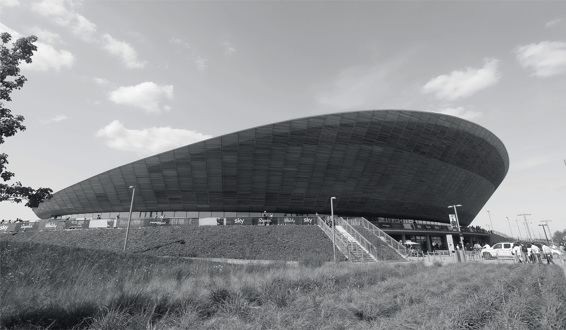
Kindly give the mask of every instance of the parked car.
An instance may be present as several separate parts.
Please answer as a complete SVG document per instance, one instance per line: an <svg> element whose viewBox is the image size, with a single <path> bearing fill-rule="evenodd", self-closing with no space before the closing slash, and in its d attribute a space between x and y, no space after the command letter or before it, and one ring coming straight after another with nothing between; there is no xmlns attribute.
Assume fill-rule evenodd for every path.
<svg viewBox="0 0 566 330"><path fill-rule="evenodd" d="M488 248L483 248L480 253L482 257L487 260L496 259L499 257L513 257L512 251L513 247L513 242L500 242L502 243L497 243L492 246Z"/></svg>

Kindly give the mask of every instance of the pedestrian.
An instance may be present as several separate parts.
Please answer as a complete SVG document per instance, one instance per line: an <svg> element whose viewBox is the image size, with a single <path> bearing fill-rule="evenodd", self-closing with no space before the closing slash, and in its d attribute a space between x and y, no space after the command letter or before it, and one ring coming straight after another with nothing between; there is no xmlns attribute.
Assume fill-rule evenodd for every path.
<svg viewBox="0 0 566 330"><path fill-rule="evenodd" d="M533 263L542 263L541 256L541 252L539 247L534 243L532 243L531 248L531 252Z"/></svg>
<svg viewBox="0 0 566 330"><path fill-rule="evenodd" d="M547 264L554 264L553 260L552 259L552 252L551 248L546 245L543 244L542 247L542 252L547 261Z"/></svg>
<svg viewBox="0 0 566 330"><path fill-rule="evenodd" d="M519 242L515 242L513 246L512 253L514 256L515 262L520 263L522 263L522 256L521 245Z"/></svg>

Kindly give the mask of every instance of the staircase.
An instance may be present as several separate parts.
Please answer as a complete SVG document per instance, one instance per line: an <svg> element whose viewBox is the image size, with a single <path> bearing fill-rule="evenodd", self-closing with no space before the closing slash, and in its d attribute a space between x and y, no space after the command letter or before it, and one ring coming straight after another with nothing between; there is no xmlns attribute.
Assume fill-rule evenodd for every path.
<svg viewBox="0 0 566 330"><path fill-rule="evenodd" d="M365 230L381 240L385 244L397 253L402 259L407 260L407 250L405 246L397 241L366 219L362 217L356 218L347 218L343 220L352 226L362 226Z"/></svg>
<svg viewBox="0 0 566 330"><path fill-rule="evenodd" d="M357 242L355 238L351 235L341 226L337 224L336 229L337 233L340 233L340 235L344 236L347 242L346 245L347 252L346 255L350 261L355 262L374 262L378 260L374 257L362 246Z"/></svg>

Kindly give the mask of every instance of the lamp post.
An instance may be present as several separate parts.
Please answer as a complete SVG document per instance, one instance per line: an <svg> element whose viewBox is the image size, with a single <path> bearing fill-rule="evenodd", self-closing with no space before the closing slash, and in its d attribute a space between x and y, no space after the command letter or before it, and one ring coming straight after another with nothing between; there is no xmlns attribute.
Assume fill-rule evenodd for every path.
<svg viewBox="0 0 566 330"><path fill-rule="evenodd" d="M541 222L544 222L546 227L547 227L549 231L548 232L549 237L550 235L550 240L553 244L553 235L552 235L549 225L547 224L553 220L541 220Z"/></svg>
<svg viewBox="0 0 566 330"><path fill-rule="evenodd" d="M530 214L520 214L517 216L523 216L524 218L524 222L527 229L528 236L531 241L532 241L532 238L529 227L528 226L526 216L528 215L532 215Z"/></svg>
<svg viewBox="0 0 566 330"><path fill-rule="evenodd" d="M540 224L537 226L541 226L543 229L547 243L548 244L549 244L548 235L547 237L546 231L544 227L545 227L545 224Z"/></svg>
<svg viewBox="0 0 566 330"><path fill-rule="evenodd" d="M491 227L492 233L494 229L491 216L490 213L490 212L488 209L487 211L489 218L491 226Z"/></svg>
<svg viewBox="0 0 566 330"><path fill-rule="evenodd" d="M515 222L516 220L518 230L519 232L518 240L521 240L521 236L522 236L520 229L520 226L518 221L516 218Z"/></svg>
<svg viewBox="0 0 566 330"><path fill-rule="evenodd" d="M457 207L461 207L463 205L458 204L456 205L452 205L447 207L449 208L453 208L455 213L456 223L457 221L457 226L460 238L460 241L462 249L464 249L463 235L462 234L460 227L457 211Z"/></svg>
<svg viewBox="0 0 566 330"><path fill-rule="evenodd" d="M508 217L506 217L509 225L511 236L512 238L513 236L512 227L511 226L510 221Z"/></svg>
<svg viewBox="0 0 566 330"><path fill-rule="evenodd" d="M334 262L337 263L336 253L335 234L335 224L334 217L333 204L333 200L337 199L335 198L337 197L332 197L330 198L331 206L331 212L332 224L333 242L333 252Z"/></svg>
<svg viewBox="0 0 566 330"><path fill-rule="evenodd" d="M130 186L129 189L134 189L132 190L131 203L130 208L128 221L125 240L123 250L123 252L126 252L127 246L128 237L130 226L131 218L132 214L133 204L135 192L135 186Z"/></svg>

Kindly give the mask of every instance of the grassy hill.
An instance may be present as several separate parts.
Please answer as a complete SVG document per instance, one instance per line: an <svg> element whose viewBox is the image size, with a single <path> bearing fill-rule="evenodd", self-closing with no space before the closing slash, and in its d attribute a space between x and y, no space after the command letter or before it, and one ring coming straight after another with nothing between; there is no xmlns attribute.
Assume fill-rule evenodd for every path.
<svg viewBox="0 0 566 330"><path fill-rule="evenodd" d="M332 241L316 226L179 226L177 227L156 227L137 229L130 229L127 252L155 256L164 256L266 260L299 260L307 258L315 258L325 262L333 259ZM63 246L114 251L122 251L126 232L124 229L90 229L82 230L27 232L0 235L0 240L52 244Z"/></svg>
<svg viewBox="0 0 566 330"><path fill-rule="evenodd" d="M102 250L74 248L28 242L12 242L15 235L0 240L0 329L172 329L370 329L374 330L425 329L564 329L566 325L566 279L559 265L542 265L475 263L428 267L416 262L400 264L382 263L355 264L351 263L330 263L317 267L290 267L285 263L279 262L263 265L235 265L180 258L160 258L139 253L125 253ZM265 233L286 228L265 229ZM239 229L223 228L228 232Z"/></svg>

